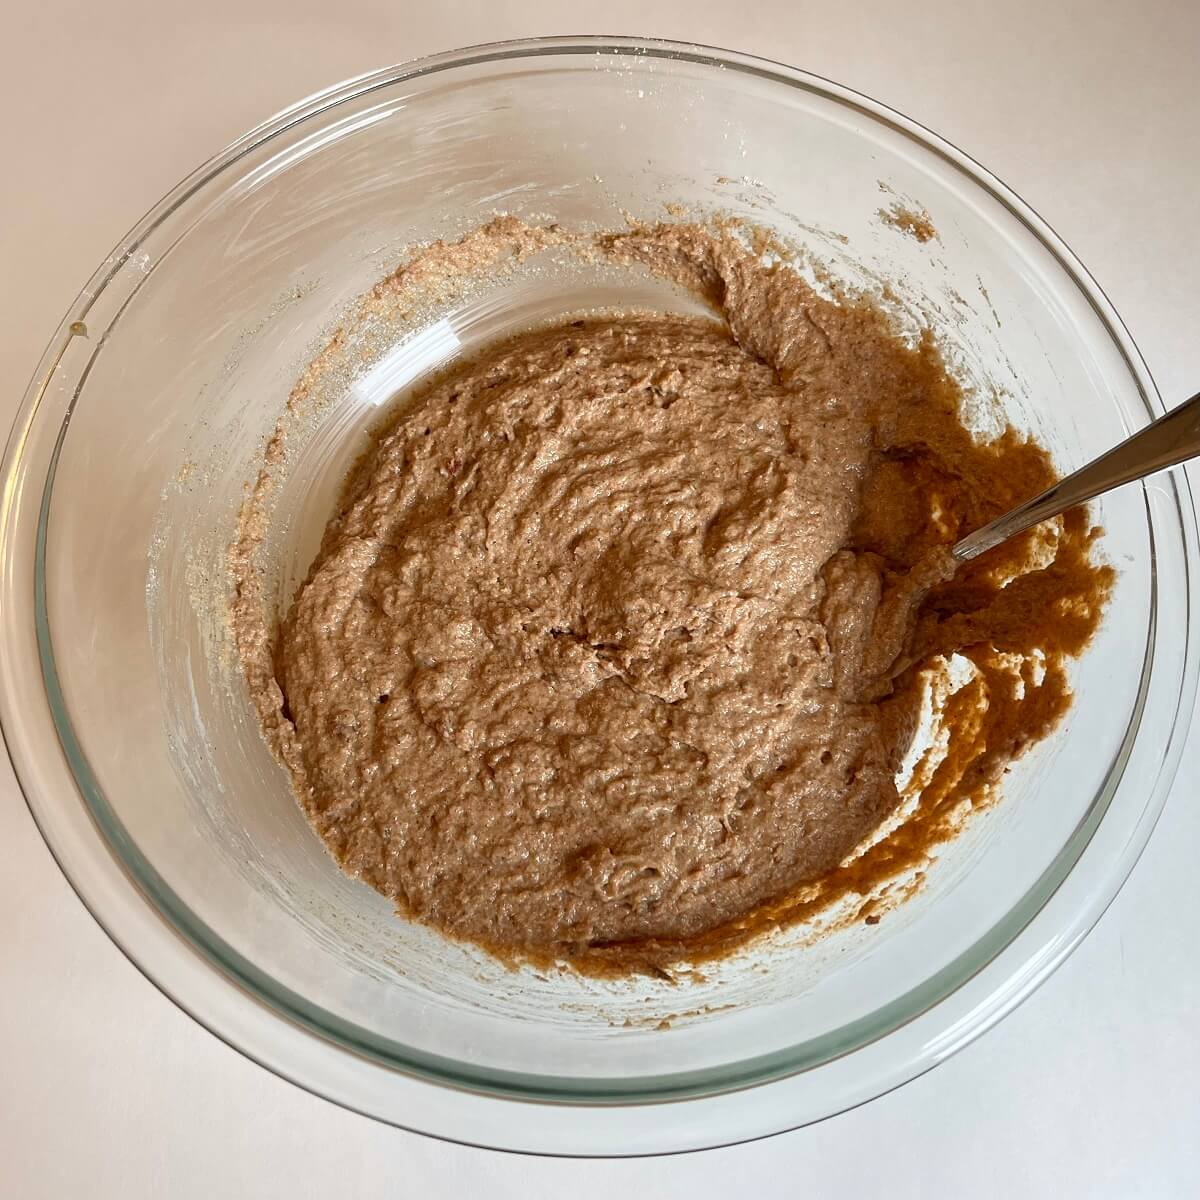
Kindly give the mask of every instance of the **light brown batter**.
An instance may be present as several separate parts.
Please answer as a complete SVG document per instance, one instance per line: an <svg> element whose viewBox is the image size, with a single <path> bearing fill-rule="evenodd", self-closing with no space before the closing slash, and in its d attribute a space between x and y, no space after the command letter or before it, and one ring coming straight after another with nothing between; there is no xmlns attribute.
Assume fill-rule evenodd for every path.
<svg viewBox="0 0 1200 1200"><path fill-rule="evenodd" d="M1013 434L982 447L959 421L959 395L929 342L908 350L873 307L820 300L788 267L770 268L733 238L681 224L597 238L599 253L664 274L708 299L722 321L647 314L576 320L513 338L428 386L358 466L310 573L272 645L273 679L265 669L262 618L234 615L255 699L314 825L342 865L397 902L402 912L513 957L566 959L586 968L652 966L723 950L854 885L871 859L838 867L898 804L895 774L918 719L920 671L952 652L976 663L979 716L927 785L931 801L891 845L890 864L922 853L948 804L982 793L1017 752L1052 727L1068 702L1063 658L1080 650L1097 622L1110 574L1087 560L1090 531L1081 513L1064 526L1050 567L1028 571L1031 537L1002 547L952 580L946 545L1054 478L1045 453ZM1047 662L1017 698L1004 654L1029 655L1037 646Z"/></svg>

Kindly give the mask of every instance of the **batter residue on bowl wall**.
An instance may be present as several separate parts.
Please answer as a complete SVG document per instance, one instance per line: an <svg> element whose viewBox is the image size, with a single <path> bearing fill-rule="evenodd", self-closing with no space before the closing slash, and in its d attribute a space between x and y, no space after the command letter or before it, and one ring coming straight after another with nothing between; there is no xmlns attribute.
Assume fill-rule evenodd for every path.
<svg viewBox="0 0 1200 1200"><path fill-rule="evenodd" d="M655 969L724 952L771 926L798 920L886 875L919 866L966 799L981 803L1012 758L1051 730L1069 705L1065 662L1082 650L1098 623L1112 573L1088 555L1094 534L1082 509L953 573L946 546L1055 478L1047 453L1011 430L985 445L960 420L960 393L929 338L908 347L870 303L826 300L736 231L676 223L578 239L501 218L457 244L433 246L380 285L377 294L556 242L663 275L707 300L713 319L642 313L585 317L518 335L434 379L381 434L353 473L309 575L277 629L263 605L254 558L264 530L265 482L249 497L234 554L234 626L254 704L310 820L341 865L395 901L401 912L514 959L567 961L585 970ZM895 777L918 720L926 680L954 654L971 666L970 680L947 700L950 750L915 769L921 800L898 828L860 854L854 852L900 804Z"/></svg>

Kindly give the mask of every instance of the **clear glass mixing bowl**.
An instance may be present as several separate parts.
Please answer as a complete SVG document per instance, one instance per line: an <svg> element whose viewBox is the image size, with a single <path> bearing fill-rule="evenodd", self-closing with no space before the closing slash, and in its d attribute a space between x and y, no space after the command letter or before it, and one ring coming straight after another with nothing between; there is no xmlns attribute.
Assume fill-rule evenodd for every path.
<svg viewBox="0 0 1200 1200"><path fill-rule="evenodd" d="M86 905L143 972L210 1029L263 1064L335 1101L400 1125L481 1144L546 1152L627 1154L692 1148L750 1138L820 1118L893 1087L949 1055L1024 998L1076 944L1112 898L1150 834L1175 768L1197 681L1188 620L1195 615L1196 521L1183 476L1162 476L1102 499L1103 551L1121 572L1109 616L1074 676L1076 699L1065 725L1009 775L1002 802L974 818L931 868L923 891L874 927L855 926L810 944L795 930L676 987L660 981L605 982L505 968L394 916L383 899L340 873L311 832L257 732L221 613L228 547L244 487L295 378L355 299L402 259L407 245L464 231L499 210L575 226L620 227L626 213L657 219L668 202L733 212L774 228L852 285L887 279L899 320L933 320L983 414L996 409L1049 445L1062 469L1073 468L1161 411L1148 373L1106 299L1054 234L1019 200L961 153L882 105L799 71L729 52L659 42L577 38L482 46L367 76L303 102L244 137L182 183L113 251L71 309L42 360L9 443L3 477L0 690L5 737L35 820ZM544 267L450 305L426 336L387 346L319 412L299 437L271 531L270 593L283 598L307 564L338 478L381 400L432 359L538 318L629 297L609 275ZM924 207L939 233L924 245L879 218L893 202ZM647 282L641 300L677 308L688 302Z"/></svg>

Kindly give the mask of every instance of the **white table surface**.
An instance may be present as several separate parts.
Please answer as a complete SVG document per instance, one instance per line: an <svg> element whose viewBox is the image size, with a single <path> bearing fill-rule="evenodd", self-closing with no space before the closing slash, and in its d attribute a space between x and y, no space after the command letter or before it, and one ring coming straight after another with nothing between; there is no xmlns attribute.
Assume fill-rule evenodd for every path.
<svg viewBox="0 0 1200 1200"><path fill-rule="evenodd" d="M526 1158L455 1147L355 1117L276 1078L217 1041L160 995L114 948L72 894L40 840L5 761L0 760L0 1197L494 1197L721 1196L1189 1197L1200 1195L1200 909L1195 898L1200 822L1200 734L1197 730L1165 814L1135 875L1080 951L1012 1017L944 1066L884 1098L817 1126L743 1147L666 1159L584 1163ZM986 0L741 2L608 0L601 7L519 0L411 4L408 0L206 0L202 3L30 0L7 6L0 30L0 264L0 424L5 430L44 343L85 279L132 223L193 166L270 113L345 76L460 44L535 34L592 31L668 36L729 46L793 63L869 93L927 124L985 163L1047 218L1088 265L1126 320L1169 403L1200 387L1200 6L1193 0Z"/></svg>

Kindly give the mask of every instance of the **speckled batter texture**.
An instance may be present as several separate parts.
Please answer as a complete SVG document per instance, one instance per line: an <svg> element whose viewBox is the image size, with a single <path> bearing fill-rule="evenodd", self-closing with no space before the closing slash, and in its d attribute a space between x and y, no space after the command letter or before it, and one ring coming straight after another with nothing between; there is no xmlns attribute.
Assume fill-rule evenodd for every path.
<svg viewBox="0 0 1200 1200"><path fill-rule="evenodd" d="M1109 576L1087 559L1088 526L1062 530L1050 568L1029 569L1030 541L1014 543L952 583L948 543L1053 478L1045 453L1012 433L983 448L961 426L958 393L930 344L906 348L872 307L821 300L786 266L769 267L735 238L690 225L667 225L594 239L593 252L663 274L709 301L714 320L642 313L576 320L522 334L453 369L407 405L354 472L313 567L272 642L254 615L239 630L255 700L314 825L342 866L396 901L402 912L511 957L644 966L739 943L758 929L757 913L779 922L797 889L829 876L898 804L896 773L917 721L920 671L951 653L991 655L1050 648L1049 669L1028 684L1029 725L1011 719L1015 698L990 698L996 738L969 758L983 788L1026 743L1048 732L1067 704L1063 657L1080 651L1098 618ZM1070 637L1047 633L1046 596L1084 598ZM1039 584L1032 599L999 584L1022 570Z"/></svg>

